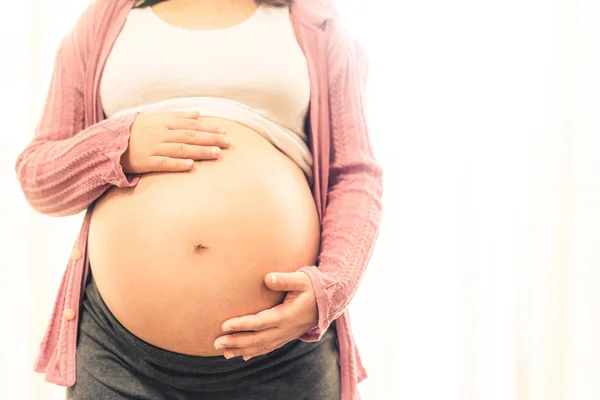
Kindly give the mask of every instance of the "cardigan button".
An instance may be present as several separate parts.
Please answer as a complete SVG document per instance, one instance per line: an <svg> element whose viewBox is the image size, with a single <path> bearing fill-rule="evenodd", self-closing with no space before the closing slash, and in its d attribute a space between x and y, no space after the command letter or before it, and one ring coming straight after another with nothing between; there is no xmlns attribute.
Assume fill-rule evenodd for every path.
<svg viewBox="0 0 600 400"><path fill-rule="evenodd" d="M75 261L79 260L82 256L82 254L80 250L76 248L74 248L71 254L71 259Z"/></svg>
<svg viewBox="0 0 600 400"><path fill-rule="evenodd" d="M75 312L73 309L69 308L68 308L64 310L63 316L65 320L70 321L74 319L75 317Z"/></svg>

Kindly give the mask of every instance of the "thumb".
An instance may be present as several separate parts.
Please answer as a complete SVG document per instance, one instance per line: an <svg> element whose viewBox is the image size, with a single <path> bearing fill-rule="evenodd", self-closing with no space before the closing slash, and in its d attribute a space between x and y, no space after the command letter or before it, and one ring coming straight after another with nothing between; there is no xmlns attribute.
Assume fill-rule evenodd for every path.
<svg viewBox="0 0 600 400"><path fill-rule="evenodd" d="M265 283L268 288L275 291L303 291L307 289L307 285L310 285L310 278L303 272L292 272L288 273L270 273L265 276Z"/></svg>

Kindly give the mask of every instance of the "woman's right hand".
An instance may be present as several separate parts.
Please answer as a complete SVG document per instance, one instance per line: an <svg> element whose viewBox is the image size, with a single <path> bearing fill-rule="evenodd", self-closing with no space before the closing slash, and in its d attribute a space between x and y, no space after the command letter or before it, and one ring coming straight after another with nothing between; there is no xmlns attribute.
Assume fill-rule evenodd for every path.
<svg viewBox="0 0 600 400"><path fill-rule="evenodd" d="M139 174L149 172L175 172L191 170L195 160L212 160L218 158L221 148L227 148L230 143L230 139L221 128L207 125L198 120L200 116L198 112L150 112L138 114L133 122L127 150L121 157L121 165L125 173Z"/></svg>

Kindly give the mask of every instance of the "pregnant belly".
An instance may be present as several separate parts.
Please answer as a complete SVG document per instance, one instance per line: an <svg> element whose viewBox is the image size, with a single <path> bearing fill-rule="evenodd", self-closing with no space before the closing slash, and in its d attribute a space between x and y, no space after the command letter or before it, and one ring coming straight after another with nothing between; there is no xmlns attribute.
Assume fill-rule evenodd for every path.
<svg viewBox="0 0 600 400"><path fill-rule="evenodd" d="M294 271L303 266L315 264L319 248L320 232L316 207L304 174L295 164L257 133L242 125L226 120L214 119L213 123L226 128L233 141L229 149L223 150L218 160L197 162L190 172L144 174L134 188L112 188L98 200L93 211L88 242L91 269L99 290L107 306L119 321L136 336L157 347L184 354L206 356L223 354L213 348L214 339L222 334L220 327L229 318L256 313L282 302L283 294L269 290L262 281L268 272Z"/></svg>

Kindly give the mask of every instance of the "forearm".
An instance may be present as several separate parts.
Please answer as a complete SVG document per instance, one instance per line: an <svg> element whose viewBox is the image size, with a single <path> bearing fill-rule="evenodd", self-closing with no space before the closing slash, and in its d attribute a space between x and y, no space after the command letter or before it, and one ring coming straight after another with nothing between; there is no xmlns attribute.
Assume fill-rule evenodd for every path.
<svg viewBox="0 0 600 400"><path fill-rule="evenodd" d="M360 176L355 176L349 181L343 183L330 191L328 204L323 226L321 251L318 266L304 267L299 270L308 274L313 285L319 316L318 324L300 339L307 341L319 340L329 325L343 313L353 297L362 279L374 247L379 230L381 215L381 171L378 165L373 164Z"/></svg>
<svg viewBox="0 0 600 400"><path fill-rule="evenodd" d="M75 214L85 209L112 185L123 187L132 186L137 182L137 177L128 177L124 174L120 165L120 157L127 148L131 124L136 116L131 114L120 118L107 120L89 127L73 136L59 140L46 140L43 135L36 136L25 150L19 156L16 163L17 176L28 203L37 211L44 214L58 216Z"/></svg>

